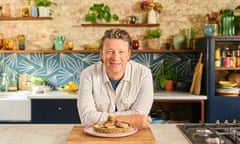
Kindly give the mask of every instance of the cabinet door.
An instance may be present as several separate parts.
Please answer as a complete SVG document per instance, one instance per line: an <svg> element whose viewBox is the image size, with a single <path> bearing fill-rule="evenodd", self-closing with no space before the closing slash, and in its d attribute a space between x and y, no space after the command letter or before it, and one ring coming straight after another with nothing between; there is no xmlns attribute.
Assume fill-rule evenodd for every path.
<svg viewBox="0 0 240 144"><path fill-rule="evenodd" d="M73 99L35 99L31 101L32 107L32 122L35 123L80 123L80 121L77 109L77 101Z"/></svg>
<svg viewBox="0 0 240 144"><path fill-rule="evenodd" d="M233 36L229 37L223 36L218 36L216 37L210 37L204 38L199 40L197 47L204 53L204 67L203 84L205 87L205 93L208 97L206 105L207 109L206 110L206 121L212 123L216 122L216 120L221 120L219 121L223 122L227 119L230 123L234 119L240 119L240 105L239 107L240 102L239 93L234 87L227 88L219 85L219 81L228 81L228 76L231 72L236 71L240 72L240 67L237 67L235 62L232 63L236 65L225 65L225 58L230 56L230 61L237 57L234 57L233 53L235 53L239 46L240 42L240 36ZM215 50L220 50L220 54ZM229 56L226 56L226 52L227 52ZM229 55L230 51L232 54ZM218 63L220 59L220 64Z"/></svg>

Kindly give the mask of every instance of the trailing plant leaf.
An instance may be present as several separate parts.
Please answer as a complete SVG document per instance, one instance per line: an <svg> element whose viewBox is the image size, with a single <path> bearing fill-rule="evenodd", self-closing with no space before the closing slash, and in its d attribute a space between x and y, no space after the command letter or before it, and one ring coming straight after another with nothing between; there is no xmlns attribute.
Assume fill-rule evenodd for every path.
<svg viewBox="0 0 240 144"><path fill-rule="evenodd" d="M108 5L105 5L102 3L98 4L93 4L89 9L88 15L87 13L85 16L85 21L94 23L98 20L103 20L107 22L110 22L111 20L118 21L119 18L118 17L116 14L111 14L110 9Z"/></svg>

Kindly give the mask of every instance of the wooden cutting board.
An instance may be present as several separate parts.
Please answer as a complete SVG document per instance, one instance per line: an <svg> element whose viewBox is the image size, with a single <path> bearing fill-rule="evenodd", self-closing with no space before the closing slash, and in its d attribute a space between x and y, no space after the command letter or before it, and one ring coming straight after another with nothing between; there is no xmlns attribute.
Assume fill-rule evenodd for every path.
<svg viewBox="0 0 240 144"><path fill-rule="evenodd" d="M132 135L126 136L125 137L111 138L92 136L88 134L87 134L83 131L84 127L85 126L74 126L71 131L68 137L67 142L66 144L157 144L157 143L152 132L150 128L140 130L136 133Z"/></svg>

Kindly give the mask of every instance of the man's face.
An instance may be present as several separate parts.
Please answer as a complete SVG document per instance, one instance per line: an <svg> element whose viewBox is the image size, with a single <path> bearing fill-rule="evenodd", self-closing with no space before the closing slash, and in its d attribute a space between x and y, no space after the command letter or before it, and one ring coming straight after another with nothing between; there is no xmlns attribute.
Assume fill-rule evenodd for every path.
<svg viewBox="0 0 240 144"><path fill-rule="evenodd" d="M108 76L112 79L118 79L122 78L125 72L126 67L127 63L130 58L131 52L129 49L129 46L127 41L124 41L120 39L106 39L103 44L103 47L101 51L100 52L101 58L106 67L107 73Z"/></svg>

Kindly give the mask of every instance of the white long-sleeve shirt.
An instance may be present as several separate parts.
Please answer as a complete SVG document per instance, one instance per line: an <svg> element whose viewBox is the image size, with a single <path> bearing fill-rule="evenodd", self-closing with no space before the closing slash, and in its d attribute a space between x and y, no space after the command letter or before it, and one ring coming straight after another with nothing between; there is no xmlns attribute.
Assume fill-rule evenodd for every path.
<svg viewBox="0 0 240 144"><path fill-rule="evenodd" d="M80 79L80 93L78 99L78 109L80 117L82 124L90 125L96 122L102 121L106 121L109 114L122 115L139 114L143 114L147 115L150 111L152 105L153 99L153 84L152 75L150 69L145 66L134 61L130 60L127 65L125 73L123 78L117 86L116 90L113 89L110 81L106 73L106 68L102 62L98 62L93 65L88 67L82 71Z"/></svg>

